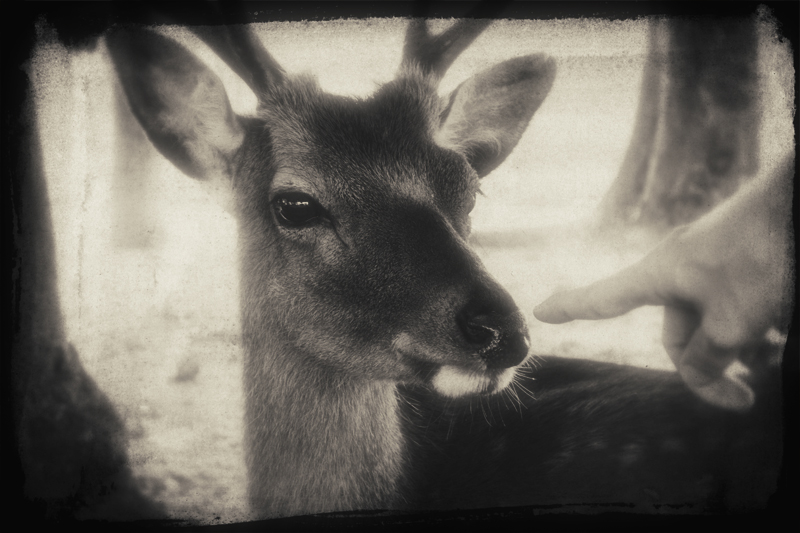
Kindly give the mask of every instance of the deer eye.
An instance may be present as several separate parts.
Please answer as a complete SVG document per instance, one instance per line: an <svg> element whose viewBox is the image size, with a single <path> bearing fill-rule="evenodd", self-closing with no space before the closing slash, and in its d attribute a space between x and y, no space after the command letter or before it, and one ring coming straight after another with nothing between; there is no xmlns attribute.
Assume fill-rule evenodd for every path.
<svg viewBox="0 0 800 533"><path fill-rule="evenodd" d="M284 193L275 197L272 203L275 211L277 220L281 225L289 227L296 227L309 225L319 221L324 212L322 207L309 195L302 193Z"/></svg>

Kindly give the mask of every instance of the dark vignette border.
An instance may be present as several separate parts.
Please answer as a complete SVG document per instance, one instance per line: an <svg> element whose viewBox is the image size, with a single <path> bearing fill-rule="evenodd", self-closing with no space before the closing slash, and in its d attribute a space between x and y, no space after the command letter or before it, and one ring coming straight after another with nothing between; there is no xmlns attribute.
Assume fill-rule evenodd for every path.
<svg viewBox="0 0 800 533"><path fill-rule="evenodd" d="M471 527L499 530L634 530L638 531L687 530L796 530L800 525L796 512L800 458L798 442L800 419L798 320L794 314L784 357L784 467L775 498L766 512L733 516L655 516L616 514L539 514L548 508L534 507L410 515L378 512L343 513L201 528L234 531L258 529L302 531L331 530L405 530L417 527ZM2 165L6 186L6 224L11 230L13 243L15 193L27 170L25 142L30 119L25 110L29 84L23 67L36 43L35 23L42 18L55 27L62 42L71 47L91 47L96 37L110 25L122 23L183 24L219 23L219 19L210 19L207 11L199 4L184 2L23 2L4 5L2 80ZM795 73L795 110L797 106L798 38L799 4L795 2L574 2L507 2L501 17L517 19L548 19L593 17L621 20L650 16L708 17L748 16L764 3L779 23L778 31L792 44ZM221 4L227 22L321 20L392 16L413 16L421 6L408 2L254 2ZM3 472L7 521L19 517L34 527L41 519L28 513L30 508L21 494L23 480L12 417L16 406L12 383L12 355L2 358ZM430 2L425 8L430 17L463 17L475 2ZM81 530L135 530L171 528L180 525L173 522L118 524L81 522ZM795 235L800 234L798 219L798 190L795 186L793 209ZM10 262L12 269L19 250L12 243ZM11 339L17 318L12 304ZM78 524L43 524L54 529ZM17 288L12 274L12 294Z"/></svg>

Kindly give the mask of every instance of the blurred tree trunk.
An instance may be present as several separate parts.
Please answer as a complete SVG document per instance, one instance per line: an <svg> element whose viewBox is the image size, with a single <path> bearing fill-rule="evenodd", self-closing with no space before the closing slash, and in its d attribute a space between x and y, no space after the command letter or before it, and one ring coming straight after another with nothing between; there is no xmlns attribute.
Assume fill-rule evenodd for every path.
<svg viewBox="0 0 800 533"><path fill-rule="evenodd" d="M25 71L17 68L8 84L17 89L14 95L24 102L20 120L12 122L14 133L4 134L4 149L10 160L11 178L8 182L12 207L14 260L12 276L12 346L11 363L13 428L16 439L8 449L19 454L11 476L17 481L22 497L21 505L8 506L12 516L34 521L84 519L121 520L164 516L163 506L143 495L134 478L127 456L127 436L124 425L114 406L85 370L76 351L67 339L57 286L57 274L54 237L34 100ZM57 38L49 28L45 28L39 42Z"/></svg>
<svg viewBox="0 0 800 533"><path fill-rule="evenodd" d="M653 20L651 24L649 50L644 72L638 113L631 142L617 178L600 205L601 225L635 224L665 229L695 220L736 191L742 182L755 175L758 169L758 134L760 119L760 105L758 87L756 18L744 19Z"/></svg>

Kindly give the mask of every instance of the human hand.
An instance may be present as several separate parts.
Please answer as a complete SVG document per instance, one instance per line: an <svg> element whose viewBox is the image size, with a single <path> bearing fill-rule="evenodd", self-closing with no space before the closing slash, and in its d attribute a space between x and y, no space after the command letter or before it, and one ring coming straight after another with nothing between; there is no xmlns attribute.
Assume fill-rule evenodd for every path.
<svg viewBox="0 0 800 533"><path fill-rule="evenodd" d="M727 202L692 224L676 229L640 262L610 277L585 287L554 295L535 308L534 314L540 321L557 324L577 319L600 319L616 317L643 305L663 305L665 310L662 342L667 352L683 379L694 392L711 404L740 411L748 408L754 403L754 393L740 375L730 371L732 362L747 360L749 355L763 340L765 333L784 318L791 303L793 282L792 243L790 236L791 183L794 172L793 158L789 157L766 178L750 184Z"/></svg>

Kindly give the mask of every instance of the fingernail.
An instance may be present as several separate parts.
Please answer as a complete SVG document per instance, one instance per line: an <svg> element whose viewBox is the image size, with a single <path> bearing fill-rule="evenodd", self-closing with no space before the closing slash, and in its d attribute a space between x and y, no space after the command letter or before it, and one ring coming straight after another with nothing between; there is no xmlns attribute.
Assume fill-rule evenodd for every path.
<svg viewBox="0 0 800 533"><path fill-rule="evenodd" d="M753 406L755 399L754 393L748 385L733 378L725 376L713 378L688 365L681 373L688 386L700 397L708 403L726 409L736 411L745 411Z"/></svg>

